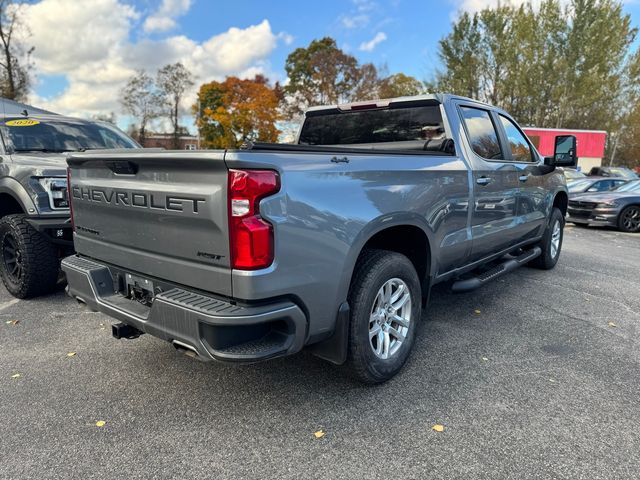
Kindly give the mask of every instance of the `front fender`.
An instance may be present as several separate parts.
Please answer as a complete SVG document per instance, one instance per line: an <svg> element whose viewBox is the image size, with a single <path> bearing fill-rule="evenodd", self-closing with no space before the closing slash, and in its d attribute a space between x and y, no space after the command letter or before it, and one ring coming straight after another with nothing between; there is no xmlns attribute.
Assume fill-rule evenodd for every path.
<svg viewBox="0 0 640 480"><path fill-rule="evenodd" d="M29 215L37 214L38 211L32 198L22 184L12 177L4 177L0 179L0 193L5 193L10 195L18 202L25 213Z"/></svg>

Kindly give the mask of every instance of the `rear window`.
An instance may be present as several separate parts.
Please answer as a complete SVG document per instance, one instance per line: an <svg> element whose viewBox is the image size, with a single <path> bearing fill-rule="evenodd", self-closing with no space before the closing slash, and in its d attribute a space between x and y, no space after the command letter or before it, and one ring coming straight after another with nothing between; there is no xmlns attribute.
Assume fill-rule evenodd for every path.
<svg viewBox="0 0 640 480"><path fill-rule="evenodd" d="M414 149L418 147L422 148L427 142L445 139L445 131L439 105L422 106L354 111L337 111L333 113L323 113L319 115L310 115L306 117L299 139L299 144L306 145L345 145L362 146L366 144L373 144L405 142L407 148ZM403 144L398 144L397 148L403 148Z"/></svg>

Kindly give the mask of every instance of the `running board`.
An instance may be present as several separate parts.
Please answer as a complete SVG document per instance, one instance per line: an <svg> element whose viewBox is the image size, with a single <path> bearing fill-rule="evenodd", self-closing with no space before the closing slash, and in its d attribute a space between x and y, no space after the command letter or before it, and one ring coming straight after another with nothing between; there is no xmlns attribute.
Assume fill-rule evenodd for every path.
<svg viewBox="0 0 640 480"><path fill-rule="evenodd" d="M505 274L514 270L524 265L542 254L541 248L536 246L532 249L524 252L517 257L505 260L504 262L491 269L471 278L455 281L452 286L452 292L457 293L467 292L478 288L487 283L500 277Z"/></svg>

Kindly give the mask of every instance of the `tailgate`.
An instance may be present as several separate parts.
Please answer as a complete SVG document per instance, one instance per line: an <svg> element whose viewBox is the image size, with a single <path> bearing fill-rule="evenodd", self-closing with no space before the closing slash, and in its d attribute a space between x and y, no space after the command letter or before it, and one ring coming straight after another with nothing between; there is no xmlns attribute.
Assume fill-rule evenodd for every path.
<svg viewBox="0 0 640 480"><path fill-rule="evenodd" d="M119 266L127 270L224 295L231 296L231 279L227 209L227 172L223 151L193 152L134 152L130 150L125 153L85 153L69 157L70 187L75 228L74 240L77 253Z"/></svg>

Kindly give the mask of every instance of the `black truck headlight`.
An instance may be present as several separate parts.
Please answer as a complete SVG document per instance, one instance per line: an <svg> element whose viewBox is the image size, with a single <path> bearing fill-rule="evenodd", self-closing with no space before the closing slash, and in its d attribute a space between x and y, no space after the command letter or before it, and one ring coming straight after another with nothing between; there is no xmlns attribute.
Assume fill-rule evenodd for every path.
<svg viewBox="0 0 640 480"><path fill-rule="evenodd" d="M51 209L68 209L69 207L67 188L67 179L63 177L46 177L37 179L48 195Z"/></svg>

